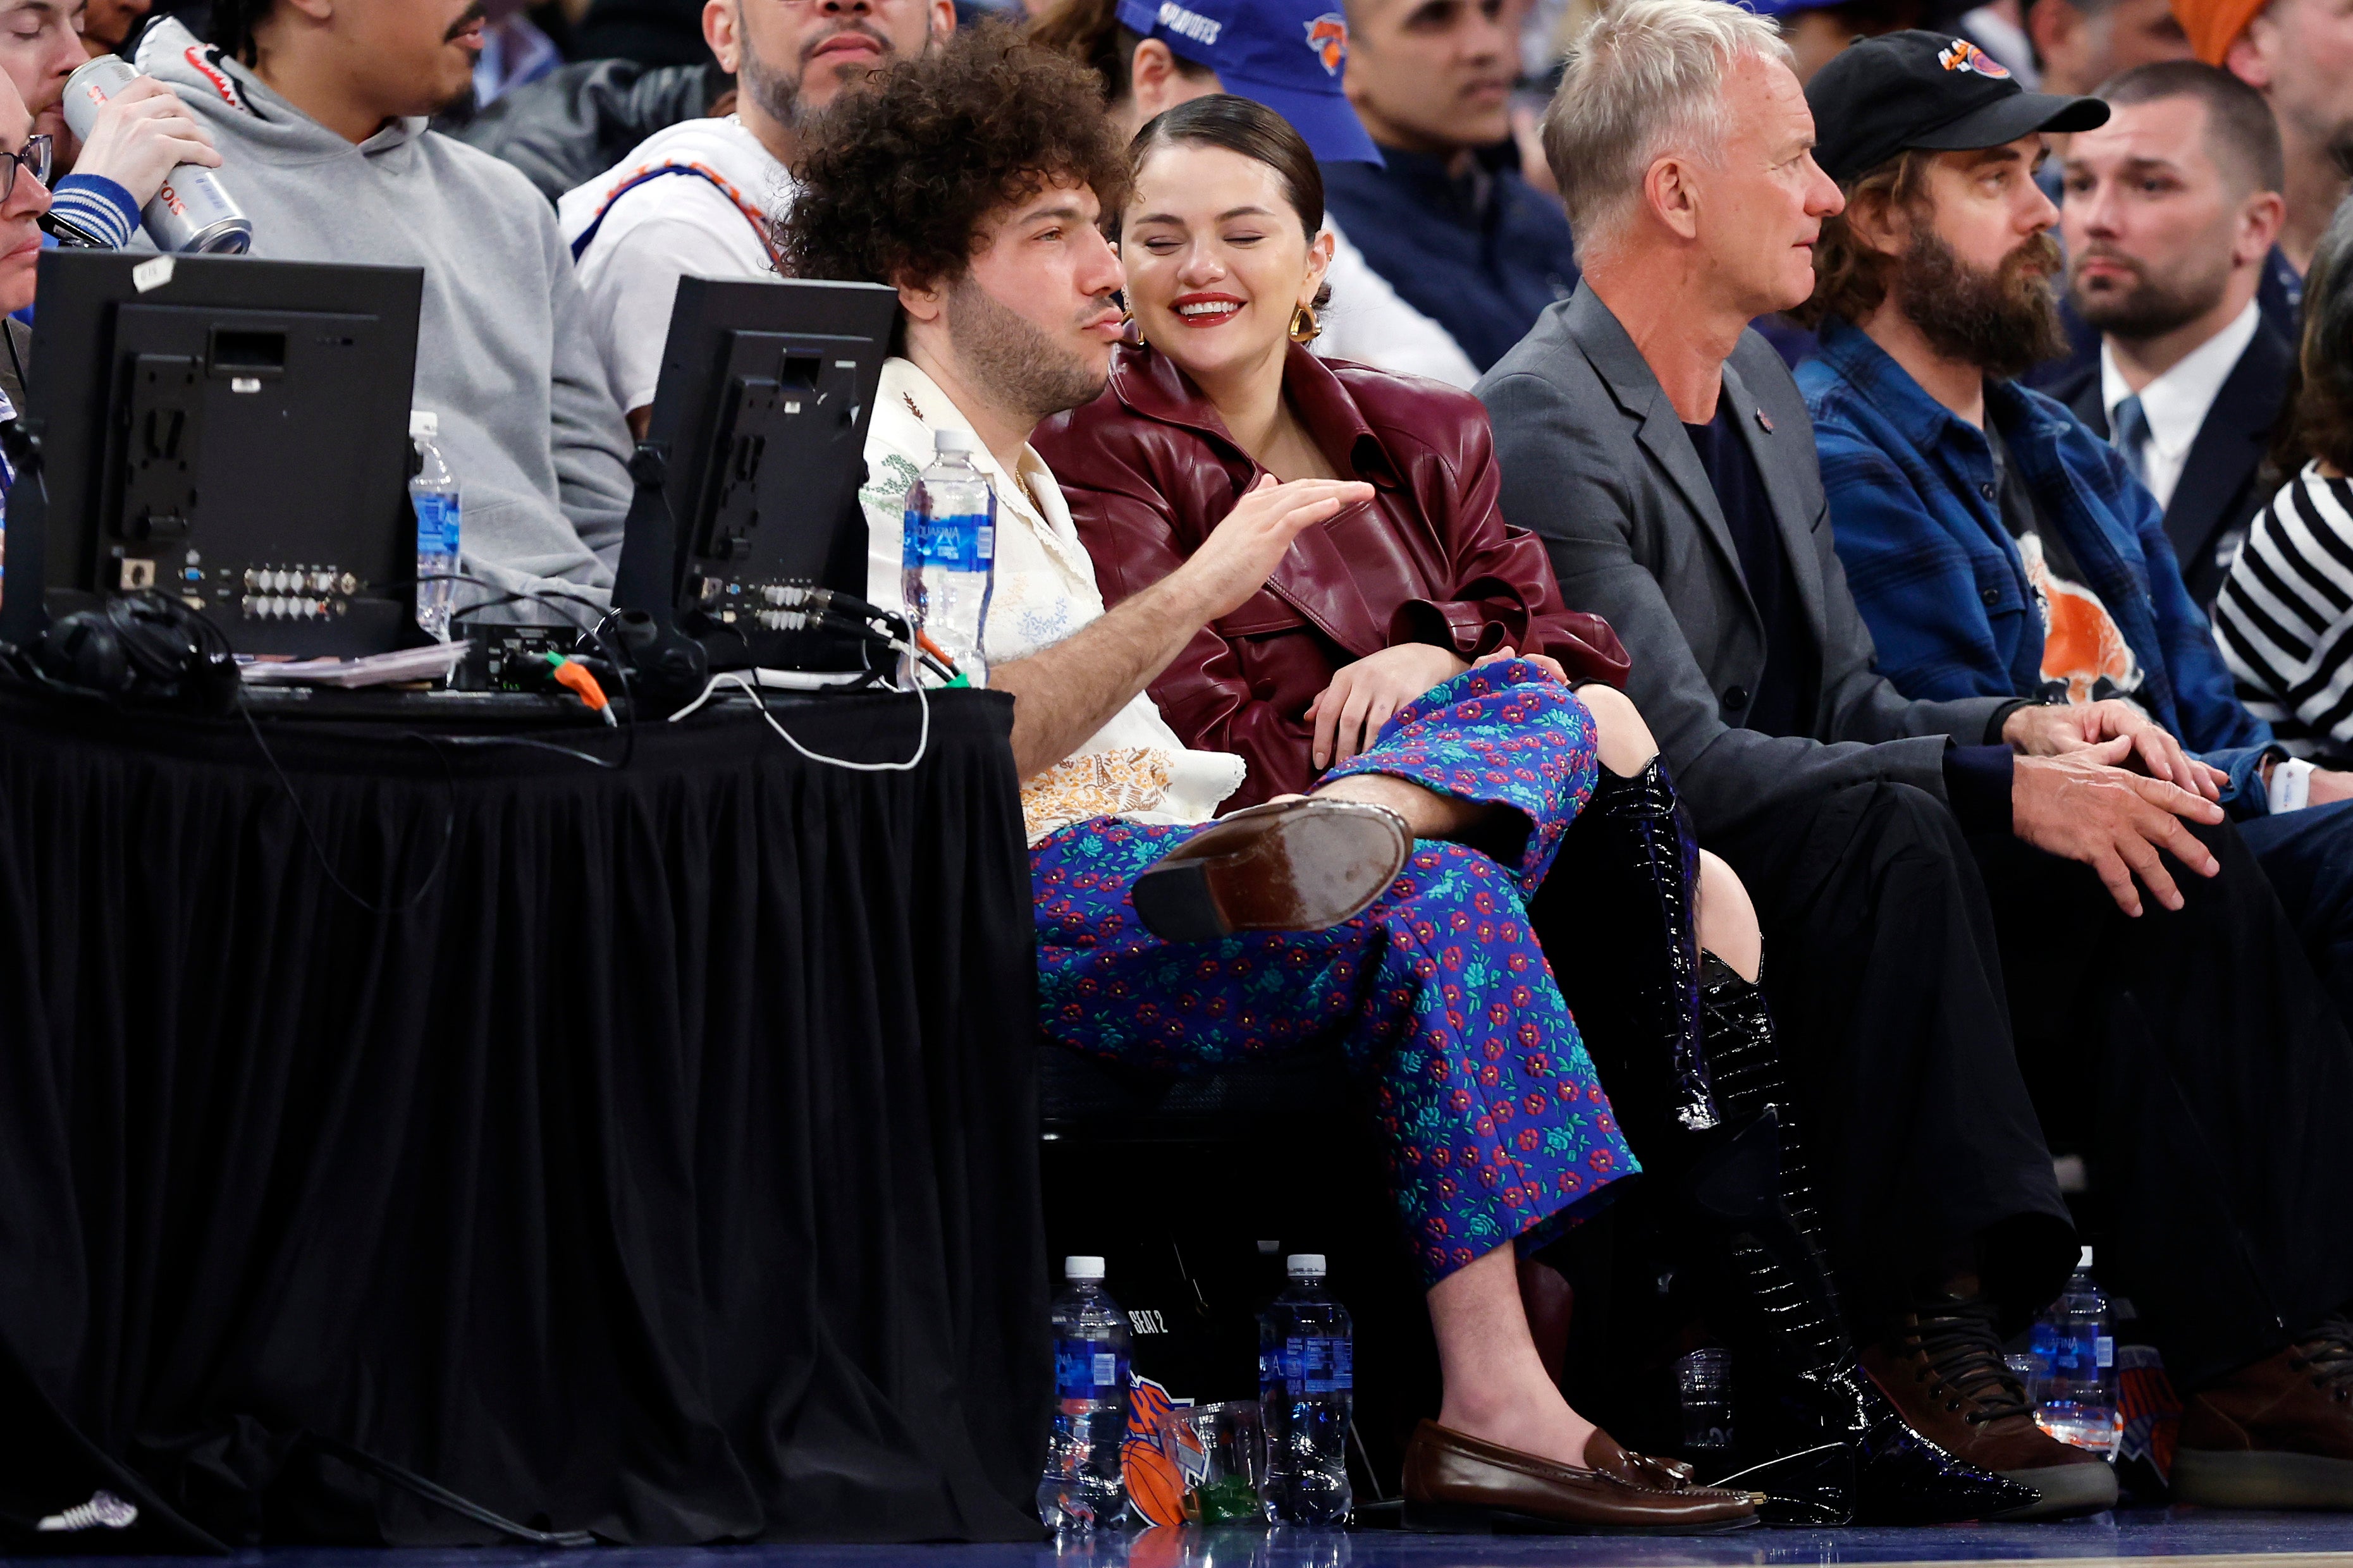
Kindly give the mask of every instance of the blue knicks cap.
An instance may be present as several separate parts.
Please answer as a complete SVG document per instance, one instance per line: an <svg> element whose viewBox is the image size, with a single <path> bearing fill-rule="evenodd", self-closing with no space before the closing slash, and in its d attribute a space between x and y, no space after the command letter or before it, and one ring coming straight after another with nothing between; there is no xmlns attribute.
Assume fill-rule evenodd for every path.
<svg viewBox="0 0 2353 1568"><path fill-rule="evenodd" d="M1263 103L1282 115L1298 131L1317 160L1382 163L1380 153L1343 92L1349 38L1347 21L1335 0L1118 0L1118 21L1141 37L1162 40L1172 53L1216 71L1225 91Z"/></svg>

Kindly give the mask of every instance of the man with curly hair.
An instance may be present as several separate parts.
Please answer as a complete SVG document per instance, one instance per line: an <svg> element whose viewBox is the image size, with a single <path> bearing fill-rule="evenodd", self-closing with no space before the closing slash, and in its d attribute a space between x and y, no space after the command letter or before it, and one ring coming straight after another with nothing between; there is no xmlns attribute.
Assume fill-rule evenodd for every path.
<svg viewBox="0 0 2353 1568"><path fill-rule="evenodd" d="M997 582L984 637L989 684L1016 696L1012 740L1033 856L1043 1033L1065 1047L1166 1071L1201 1070L1291 1050L1340 1047L1371 1084L1397 1199L1423 1268L1446 1388L1440 1423L1423 1425L1407 1458L1408 1505L1424 1524L1511 1510L1559 1523L1715 1531L1755 1521L1750 1494L1688 1487L1685 1473L1628 1454L1567 1405L1538 1359L1517 1292L1515 1258L1581 1218L1633 1163L1522 907L1595 778L1593 723L1580 702L1535 661L1504 658L1471 670L1400 711L1375 747L1327 773L1318 790L1211 824L1211 813L1241 781L1240 759L1186 750L1146 696L1146 686L1208 621L1239 606L1265 583L1301 531L1371 497L1361 482L1266 480L1242 499L1185 566L1107 613L1055 479L1028 443L1037 423L1101 394L1120 326L1121 263L1096 225L1126 178L1091 72L998 27L982 27L836 106L806 140L786 261L798 276L885 281L900 294L903 354L886 363L868 447L871 599L898 604L903 497L936 447L968 449L997 495Z"/></svg>

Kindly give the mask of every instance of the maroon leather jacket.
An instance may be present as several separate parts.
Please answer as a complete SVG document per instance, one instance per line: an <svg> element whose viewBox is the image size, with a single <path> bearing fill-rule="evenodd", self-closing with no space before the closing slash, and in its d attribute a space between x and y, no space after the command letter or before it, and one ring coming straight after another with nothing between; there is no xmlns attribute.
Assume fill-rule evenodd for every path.
<svg viewBox="0 0 2353 1568"><path fill-rule="evenodd" d="M1320 358L1293 346L1285 367L1285 393L1335 472L1374 484L1376 498L1301 534L1263 590L1195 637L1149 689L1166 718L1188 746L1243 756L1249 773L1228 809L1307 789L1314 778L1305 710L1342 665L1401 642L1431 642L1471 660L1505 646L1557 658L1574 678L1623 685L1630 660L1613 631L1600 617L1565 610L1546 552L1535 535L1506 525L1498 510L1499 479L1486 410L1471 395L1435 383ZM1175 571L1264 471L1229 437L1213 406L1173 363L1145 346L1117 349L1109 387L1096 402L1044 424L1031 438L1060 485L1109 605Z"/></svg>

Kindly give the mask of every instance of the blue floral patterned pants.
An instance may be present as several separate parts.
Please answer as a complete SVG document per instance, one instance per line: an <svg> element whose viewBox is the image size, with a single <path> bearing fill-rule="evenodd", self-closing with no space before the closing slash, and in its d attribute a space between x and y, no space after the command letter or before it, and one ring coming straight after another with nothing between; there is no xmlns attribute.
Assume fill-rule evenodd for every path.
<svg viewBox="0 0 2353 1568"><path fill-rule="evenodd" d="M1319 933L1240 935L1217 943L1165 943L1136 921L1129 892L1135 876L1201 828L1096 819L1060 832L1032 850L1043 1030L1057 1044L1133 1066L1184 1073L1337 1044L1372 1089L1391 1186L1428 1285L1508 1241L1536 1247L1589 1212L1607 1185L1638 1169L1524 910L1596 779L1594 721L1572 693L1532 667L1514 660L1470 670L1398 711L1370 749L1325 775L1388 774L1450 796L1505 808L1528 826L1512 867L1462 844L1421 840L1395 884L1358 918Z"/></svg>

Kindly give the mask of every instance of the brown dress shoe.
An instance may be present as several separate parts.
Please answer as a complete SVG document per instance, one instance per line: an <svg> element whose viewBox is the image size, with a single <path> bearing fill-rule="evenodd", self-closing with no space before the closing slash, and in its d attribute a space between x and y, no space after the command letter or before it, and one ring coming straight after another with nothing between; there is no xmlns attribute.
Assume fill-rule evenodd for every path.
<svg viewBox="0 0 2353 1568"><path fill-rule="evenodd" d="M1235 812L1187 840L1143 872L1133 885L1133 902L1145 926L1167 942L1214 941L1242 931L1309 931L1327 929L1355 917L1371 904L1398 875L1413 846L1405 818L1384 807L1358 802L1309 799L1269 804Z"/></svg>
<svg viewBox="0 0 2353 1568"><path fill-rule="evenodd" d="M1567 1467L1534 1455L1488 1443L1424 1419L1409 1445L1404 1466L1404 1525L1408 1530L1439 1533L1714 1534L1756 1525L1758 1494L1692 1486L1684 1468L1630 1454L1597 1427L1586 1449L1588 1468Z"/></svg>
<svg viewBox="0 0 2353 1568"><path fill-rule="evenodd" d="M2004 1362L1991 1305L1977 1296L1943 1296L1919 1300L1887 1341L1862 1352L1861 1364L1915 1432L1970 1464L2038 1490L2040 1501L1993 1517L2012 1520L2033 1520L2096 1512L2114 1507L2118 1494L2115 1471L2100 1456L2053 1438L2038 1427L2023 1385Z"/></svg>
<svg viewBox="0 0 2353 1568"><path fill-rule="evenodd" d="M2215 1507L2273 1509L2353 1509L2353 1322L2334 1317L2290 1346L2194 1393L2185 1405L2171 1480L2176 1500Z"/></svg>

